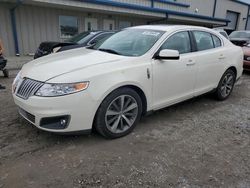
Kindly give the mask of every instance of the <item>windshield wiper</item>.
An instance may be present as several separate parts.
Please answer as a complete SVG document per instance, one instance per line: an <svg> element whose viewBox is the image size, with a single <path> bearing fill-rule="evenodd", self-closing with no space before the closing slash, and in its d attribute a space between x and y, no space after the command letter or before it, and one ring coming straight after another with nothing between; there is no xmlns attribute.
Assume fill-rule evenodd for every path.
<svg viewBox="0 0 250 188"><path fill-rule="evenodd" d="M101 48L97 50L99 50L105 52L112 53L113 54L122 55L120 53L114 50L110 49Z"/></svg>

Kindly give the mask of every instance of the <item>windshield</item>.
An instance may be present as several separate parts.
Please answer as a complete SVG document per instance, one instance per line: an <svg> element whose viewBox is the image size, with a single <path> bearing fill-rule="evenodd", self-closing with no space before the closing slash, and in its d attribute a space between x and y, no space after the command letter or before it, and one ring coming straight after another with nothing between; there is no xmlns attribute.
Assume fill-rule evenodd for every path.
<svg viewBox="0 0 250 188"><path fill-rule="evenodd" d="M107 52L110 53L127 56L140 56L144 54L157 42L159 38L163 35L164 31L149 30L139 29L128 29L121 31L113 35L105 41L100 45L95 46L94 49Z"/></svg>
<svg viewBox="0 0 250 188"><path fill-rule="evenodd" d="M229 37L232 38L249 38L250 40L250 32L240 31L234 31L236 32L232 32Z"/></svg>
<svg viewBox="0 0 250 188"><path fill-rule="evenodd" d="M70 42L80 44L82 44L86 42L91 39L91 38L97 34L97 32L85 32L81 33L73 37L68 40L66 40L66 42Z"/></svg>

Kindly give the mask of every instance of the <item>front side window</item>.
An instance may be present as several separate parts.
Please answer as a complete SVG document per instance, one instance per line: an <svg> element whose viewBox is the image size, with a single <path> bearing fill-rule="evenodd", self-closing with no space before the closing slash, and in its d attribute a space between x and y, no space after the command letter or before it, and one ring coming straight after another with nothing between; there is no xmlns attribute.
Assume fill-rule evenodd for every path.
<svg viewBox="0 0 250 188"><path fill-rule="evenodd" d="M59 16L59 23L61 38L70 38L76 35L77 33L78 35L78 18L73 16Z"/></svg>
<svg viewBox="0 0 250 188"><path fill-rule="evenodd" d="M179 51L180 54L188 53L192 51L191 48L191 44L189 35L187 31L183 32L180 32L173 35L167 39L161 47L161 49L168 49L175 50Z"/></svg>
<svg viewBox="0 0 250 188"><path fill-rule="evenodd" d="M197 46L197 50L200 51L206 50L214 48L213 40L211 34L206 32L200 31L195 31L193 32Z"/></svg>
<svg viewBox="0 0 250 188"><path fill-rule="evenodd" d="M120 55L129 56L140 56L144 54L153 47L153 46L160 38L163 35L164 31L153 30L137 29L125 29L113 35L105 41L98 47L93 49L95 49L106 52L111 53L115 53Z"/></svg>

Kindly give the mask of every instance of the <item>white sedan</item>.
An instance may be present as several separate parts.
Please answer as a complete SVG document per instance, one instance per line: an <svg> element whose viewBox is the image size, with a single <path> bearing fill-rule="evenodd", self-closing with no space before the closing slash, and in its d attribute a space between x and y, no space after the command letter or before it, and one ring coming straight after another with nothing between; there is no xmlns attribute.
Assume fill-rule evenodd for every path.
<svg viewBox="0 0 250 188"><path fill-rule="evenodd" d="M219 100L227 99L232 91L236 80L242 75L243 67L243 53L241 48L234 45L215 31L203 27L187 26L148 26L130 27L115 34L101 44L97 44L95 48L83 49L77 49L51 55L38 59L24 65L13 84L13 97L21 115L27 120L42 130L60 133L73 133L81 131L88 132L94 127L101 135L110 138L116 138L126 135L132 131L142 116L148 112L160 109L194 97L212 91Z"/></svg>

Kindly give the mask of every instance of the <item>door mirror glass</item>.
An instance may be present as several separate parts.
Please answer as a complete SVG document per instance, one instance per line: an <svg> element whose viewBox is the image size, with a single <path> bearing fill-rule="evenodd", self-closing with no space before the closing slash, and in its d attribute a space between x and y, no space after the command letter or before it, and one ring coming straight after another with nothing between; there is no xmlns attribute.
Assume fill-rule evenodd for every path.
<svg viewBox="0 0 250 188"><path fill-rule="evenodd" d="M171 60L179 60L180 58L180 56L179 51L175 50L163 49L163 51L162 49L156 57L156 59Z"/></svg>

